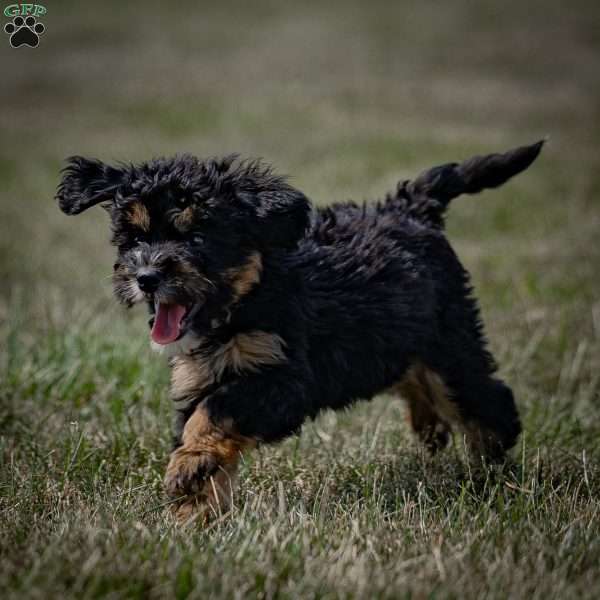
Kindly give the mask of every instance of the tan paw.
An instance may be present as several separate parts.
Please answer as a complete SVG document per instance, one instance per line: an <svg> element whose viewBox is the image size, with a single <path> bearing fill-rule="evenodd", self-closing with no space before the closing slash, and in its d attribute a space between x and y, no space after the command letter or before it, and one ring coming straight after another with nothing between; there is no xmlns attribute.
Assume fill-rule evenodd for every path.
<svg viewBox="0 0 600 600"><path fill-rule="evenodd" d="M180 448L172 453L165 475L164 483L167 494L171 497L192 496L200 493L204 487L208 478L216 472L218 468L218 463L215 456L204 452L192 452Z"/></svg>
<svg viewBox="0 0 600 600"><path fill-rule="evenodd" d="M171 513L180 525L194 523L204 525L215 518L222 516L230 510L233 505L233 488L237 478L235 464L225 468L221 468L212 476L206 480L200 492L193 496L187 496L170 505Z"/></svg>
<svg viewBox="0 0 600 600"><path fill-rule="evenodd" d="M199 496L193 496L175 503L170 506L170 512L177 522L178 525L189 525L194 524L203 525L207 524L211 516L211 508L203 497Z"/></svg>

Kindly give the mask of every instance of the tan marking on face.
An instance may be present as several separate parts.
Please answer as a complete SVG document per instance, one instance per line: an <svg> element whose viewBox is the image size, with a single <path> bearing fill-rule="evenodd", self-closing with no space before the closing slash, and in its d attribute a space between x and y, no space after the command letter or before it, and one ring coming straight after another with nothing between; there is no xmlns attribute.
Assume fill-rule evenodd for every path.
<svg viewBox="0 0 600 600"><path fill-rule="evenodd" d="M173 221L174 225L182 232L188 231L192 225L194 220L195 211L193 206L187 206L184 210L180 211L174 216Z"/></svg>
<svg viewBox="0 0 600 600"><path fill-rule="evenodd" d="M184 260L178 260L175 264L175 268L181 275L196 278L201 278L202 280L206 280L203 276L202 277L195 266L189 262Z"/></svg>
<svg viewBox="0 0 600 600"><path fill-rule="evenodd" d="M142 231L147 232L150 230L150 216L146 207L139 201L135 201L128 207L129 222L133 225L141 229Z"/></svg>
<svg viewBox="0 0 600 600"><path fill-rule="evenodd" d="M227 276L233 289L235 302L245 295L256 285L260 282L262 271L262 255L258 252L252 252L244 266L227 270Z"/></svg>
<svg viewBox="0 0 600 600"><path fill-rule="evenodd" d="M179 260L174 263L173 267L176 274L181 280L187 290L196 297L196 301L201 302L207 290L215 285L194 265L186 260Z"/></svg>

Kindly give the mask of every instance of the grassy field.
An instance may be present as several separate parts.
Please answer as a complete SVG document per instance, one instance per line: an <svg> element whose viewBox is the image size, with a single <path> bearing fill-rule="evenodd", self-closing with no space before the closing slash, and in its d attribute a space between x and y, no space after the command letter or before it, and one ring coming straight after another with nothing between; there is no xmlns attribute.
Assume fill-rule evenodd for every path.
<svg viewBox="0 0 600 600"><path fill-rule="evenodd" d="M0 591L1 598L426 598L598 598L600 591L600 12L599 2L546 0L491 2L289 2L276 0L251 3L52 3L44 20L46 29L38 49L13 49L1 39L0 170ZM63 158L76 152L109 160L135 160L182 150L206 156L234 151L271 160L316 202L376 197L426 166L533 141L547 134L552 139L535 167L499 191L455 201L449 220L449 236L473 276L493 350L517 396L525 431L514 453L515 466L492 478L474 477L459 440L445 453L431 460L410 436L399 400L383 397L343 413L327 413L305 426L300 436L246 458L233 513L203 530L179 530L165 513L161 482L171 439L166 364L150 351L144 314L122 311L111 299L107 218L99 208L74 219L61 214L52 200Z"/></svg>

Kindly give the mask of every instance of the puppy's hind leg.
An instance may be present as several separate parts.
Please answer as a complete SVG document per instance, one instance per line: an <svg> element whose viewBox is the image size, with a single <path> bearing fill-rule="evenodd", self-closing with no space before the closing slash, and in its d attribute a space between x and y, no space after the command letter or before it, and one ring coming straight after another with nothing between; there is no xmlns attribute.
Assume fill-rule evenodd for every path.
<svg viewBox="0 0 600 600"><path fill-rule="evenodd" d="M521 430L519 417L511 390L501 381L490 376L473 377L465 374L464 380L456 376L461 371L456 368L446 384L446 377L423 365L417 364L410 368L403 379L395 388L407 402L409 422L413 430L432 454L446 446L450 439L453 426L464 435L468 449L472 456L494 462L502 462L507 451L514 446Z"/></svg>
<svg viewBox="0 0 600 600"><path fill-rule="evenodd" d="M439 376L420 364L415 364L407 372L401 381L393 388L406 400L408 413L407 418L413 430L429 451L432 454L445 447L449 442L451 431L447 415L449 404L447 388Z"/></svg>
<svg viewBox="0 0 600 600"><path fill-rule="evenodd" d="M465 388L457 390L456 399L460 406L462 419L462 428L465 433L467 444L473 456L478 458L482 457L491 462L500 462L504 460L506 452L514 446L521 431L520 420L511 389L501 380L489 376L478 381L470 381Z"/></svg>
<svg viewBox="0 0 600 600"><path fill-rule="evenodd" d="M448 345L443 354L443 364L439 364L436 369L450 393L448 393L450 422L463 432L469 450L474 457L493 462L503 462L506 452L514 446L521 431L519 416L511 389L503 382L494 376L496 368L493 358L486 348L484 340L479 331L475 328L471 337L465 334L469 328L465 328L457 339L447 336Z"/></svg>

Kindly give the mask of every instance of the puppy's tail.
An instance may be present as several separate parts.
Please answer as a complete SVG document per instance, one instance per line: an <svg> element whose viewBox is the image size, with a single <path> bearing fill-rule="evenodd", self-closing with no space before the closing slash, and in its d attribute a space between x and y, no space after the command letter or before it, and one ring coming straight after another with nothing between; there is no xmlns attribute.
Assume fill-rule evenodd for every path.
<svg viewBox="0 0 600 600"><path fill-rule="evenodd" d="M411 217L433 226L440 228L444 226L444 214L451 200L462 194L475 194L487 188L496 188L531 165L540 152L545 140L541 140L535 144L519 147L504 153L473 157L461 163L449 163L426 170L415 179L401 182L395 195L387 197L384 206L385 210L401 210Z"/></svg>

